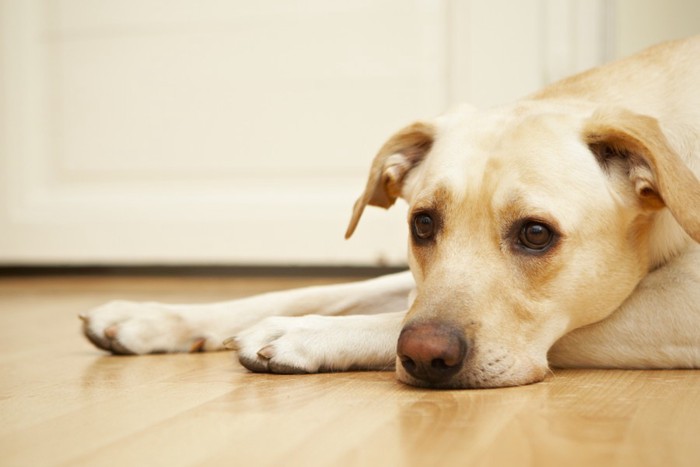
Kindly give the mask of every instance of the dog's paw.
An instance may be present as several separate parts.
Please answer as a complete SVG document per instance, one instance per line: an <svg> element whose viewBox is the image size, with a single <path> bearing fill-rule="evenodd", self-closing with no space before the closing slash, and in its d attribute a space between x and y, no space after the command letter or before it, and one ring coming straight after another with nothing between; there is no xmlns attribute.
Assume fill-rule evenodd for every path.
<svg viewBox="0 0 700 467"><path fill-rule="evenodd" d="M83 322L83 334L97 347L116 354L127 355L156 353L189 352L208 350L216 350L222 347L221 342L197 334L195 329L188 323L182 315L165 305L154 303L140 303L124 301L114 301L79 315Z"/></svg>
<svg viewBox="0 0 700 467"><path fill-rule="evenodd" d="M295 374L344 369L333 367L330 363L329 346L331 346L327 317L309 315L298 317L270 317L245 330L237 336L224 342L226 346L237 350L240 363L252 372L265 372L281 374Z"/></svg>

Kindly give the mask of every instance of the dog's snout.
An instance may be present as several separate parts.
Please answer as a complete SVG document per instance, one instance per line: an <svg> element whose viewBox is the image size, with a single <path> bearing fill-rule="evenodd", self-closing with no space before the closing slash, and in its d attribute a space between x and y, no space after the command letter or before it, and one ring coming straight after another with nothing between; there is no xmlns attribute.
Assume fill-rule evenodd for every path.
<svg viewBox="0 0 700 467"><path fill-rule="evenodd" d="M467 343L460 329L446 323L417 323L407 325L402 331L398 340L397 353L403 367L411 376L428 383L437 383L446 381L460 370L462 366L467 353Z"/></svg>

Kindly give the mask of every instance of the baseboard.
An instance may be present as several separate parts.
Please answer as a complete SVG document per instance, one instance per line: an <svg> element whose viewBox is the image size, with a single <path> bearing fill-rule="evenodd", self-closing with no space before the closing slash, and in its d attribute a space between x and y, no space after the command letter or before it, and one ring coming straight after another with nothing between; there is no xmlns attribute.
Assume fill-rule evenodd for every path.
<svg viewBox="0 0 700 467"><path fill-rule="evenodd" d="M64 276L155 276L178 277L331 277L370 277L393 273L407 269L407 267L342 266L329 266L307 265L300 266L282 265L122 265L0 265L0 277Z"/></svg>

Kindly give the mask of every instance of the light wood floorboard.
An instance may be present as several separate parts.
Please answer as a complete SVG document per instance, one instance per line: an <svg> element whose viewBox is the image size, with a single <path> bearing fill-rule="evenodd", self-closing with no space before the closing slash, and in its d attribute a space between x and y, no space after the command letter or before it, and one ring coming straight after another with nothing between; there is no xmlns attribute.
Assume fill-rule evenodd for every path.
<svg viewBox="0 0 700 467"><path fill-rule="evenodd" d="M558 466L700 466L700 371L626 371L580 370L555 371L545 382L531 386L493 390L427 391L398 384L390 372L343 373L301 376L277 376L249 374L227 353L133 357L111 357L90 346L80 335L77 313L113 298L178 302L216 301L272 289L332 282L328 279L136 278L85 277L81 278L0 278L0 466L192 466L197 465L274 466L438 466L442 465L507 466L527 465Z"/></svg>

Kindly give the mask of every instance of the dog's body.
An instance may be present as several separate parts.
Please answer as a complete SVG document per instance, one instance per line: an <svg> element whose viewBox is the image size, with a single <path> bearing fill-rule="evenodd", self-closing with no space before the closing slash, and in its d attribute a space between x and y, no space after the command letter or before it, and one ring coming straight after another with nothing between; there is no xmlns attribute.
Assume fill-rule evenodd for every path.
<svg viewBox="0 0 700 467"><path fill-rule="evenodd" d="M551 365L632 368L700 368L700 104L700 37L654 47L636 56L565 80L513 105L485 112L467 109L407 127L392 137L375 157L366 190L356 204L347 236L352 234L366 204L389 208L399 196L409 202L410 272L362 282L273 293L225 303L198 306L113 302L83 315L85 335L98 347L117 353L181 352L224 349L224 342L237 349L241 364L256 372L293 373L355 369L386 369L396 367L399 379L412 385L455 388L517 385L540 381Z"/></svg>

